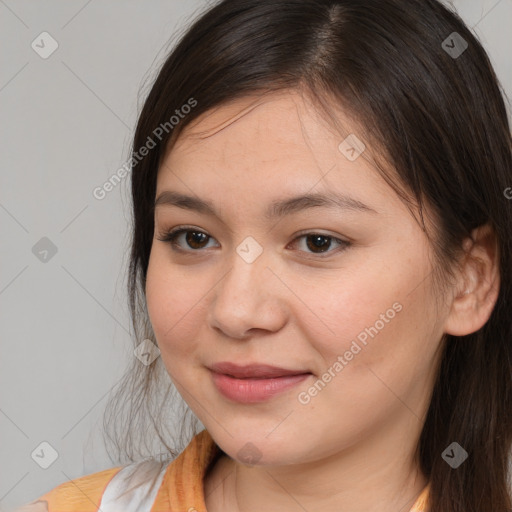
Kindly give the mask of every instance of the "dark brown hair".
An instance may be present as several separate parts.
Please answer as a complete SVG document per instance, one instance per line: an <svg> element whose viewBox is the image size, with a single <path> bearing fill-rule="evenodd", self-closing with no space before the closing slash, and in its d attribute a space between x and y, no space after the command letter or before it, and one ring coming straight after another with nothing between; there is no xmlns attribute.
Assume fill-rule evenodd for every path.
<svg viewBox="0 0 512 512"><path fill-rule="evenodd" d="M333 106L341 108L361 125L360 135L375 157L376 167L406 202L408 194L417 201L424 230L423 204L435 220L435 231L430 238L436 254L435 280L440 287L449 285L465 238L477 227L488 223L494 231L498 246L500 274L500 293L488 322L476 332L463 337L444 335L442 356L417 452L421 469L431 483L430 510L437 512L502 512L511 511L508 465L511 446L512 377L512 203L503 192L512 185L511 135L504 100L504 96L484 48L456 14L436 0L225 0L210 8L193 23L167 57L143 105L133 142L134 154L151 140L157 144L142 159L132 160L133 233L129 272L129 292L135 347L145 338L154 339L145 304L145 281L154 230L154 204L159 163L185 127L208 110L244 96L289 89L299 90L312 97L322 112L336 123ZM146 367L135 359L118 393L109 401L107 431L112 419L122 427L121 435L115 428L111 439L133 460L133 437L142 433L156 437L142 425L149 422L170 455L176 455L163 434L161 413L173 387L160 359ZM454 440L468 452L468 459L454 470L440 456ZM150 401L153 392L163 394L162 402ZM122 416L120 409L128 403L128 416ZM394 174L386 174L386 162L391 164ZM181 109L193 99L194 108ZM460 54L448 51L456 47Z"/></svg>

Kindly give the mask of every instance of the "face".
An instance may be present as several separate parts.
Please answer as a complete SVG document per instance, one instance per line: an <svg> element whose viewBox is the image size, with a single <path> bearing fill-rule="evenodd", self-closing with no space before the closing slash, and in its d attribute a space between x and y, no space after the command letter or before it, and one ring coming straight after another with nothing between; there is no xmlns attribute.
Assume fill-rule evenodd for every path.
<svg viewBox="0 0 512 512"><path fill-rule="evenodd" d="M156 193L155 230L147 276L146 296L149 314L163 362L179 392L222 449L233 458L255 464L288 464L319 460L383 435L416 442L430 397L445 311L435 308L435 292L432 286L432 254L427 238L406 207L365 158L372 148L368 147L359 155L341 142L346 138L330 127L300 94L289 91L260 99L244 98L200 117L184 131L159 168ZM209 369L222 361L238 365L263 364L295 371L295 378L262 374L237 380ZM179 193L211 204L211 213L188 202L164 201L165 192ZM311 194L338 197L337 201L303 200L272 209L272 204ZM355 125L340 113L345 128L362 138ZM164 241L167 232L186 228L171 241Z"/></svg>

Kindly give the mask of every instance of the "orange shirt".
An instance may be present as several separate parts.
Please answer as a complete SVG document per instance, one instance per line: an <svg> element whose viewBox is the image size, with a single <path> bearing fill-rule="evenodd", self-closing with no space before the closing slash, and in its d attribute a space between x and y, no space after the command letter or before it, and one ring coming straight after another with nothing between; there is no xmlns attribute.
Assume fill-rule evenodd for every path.
<svg viewBox="0 0 512 512"><path fill-rule="evenodd" d="M194 437L182 453L172 462L145 461L106 470L63 483L33 502L15 512L96 512L100 511L105 512L132 512L206 512L203 483L206 472L222 452L206 429ZM427 512L428 485L420 495L409 512ZM118 497L120 489L127 494L123 497ZM132 481L130 475L135 475Z"/></svg>

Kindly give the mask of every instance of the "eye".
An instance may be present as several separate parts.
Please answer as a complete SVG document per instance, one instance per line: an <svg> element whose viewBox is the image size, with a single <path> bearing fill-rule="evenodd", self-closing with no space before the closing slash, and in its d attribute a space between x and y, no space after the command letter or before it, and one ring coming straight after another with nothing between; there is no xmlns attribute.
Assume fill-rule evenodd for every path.
<svg viewBox="0 0 512 512"><path fill-rule="evenodd" d="M189 227L178 226L178 227L172 230L166 231L156 238L161 241L170 243L174 250L187 252L176 241L182 234L186 234L185 239L190 248L194 249L202 249L206 246L202 245L212 237L197 229Z"/></svg>
<svg viewBox="0 0 512 512"><path fill-rule="evenodd" d="M161 233L157 239L161 241L171 243L173 250L185 252L199 252L200 249L205 249L209 240L215 240L211 236L196 228L179 226L177 228ZM319 255L325 253L339 252L340 251L329 250L333 243L338 244L341 252L350 246L351 242L345 241L330 235L312 232L302 234L294 239L292 245L303 238L305 241L305 247L310 251L310 254ZM185 242L192 251L184 248L179 242L179 238L185 234Z"/></svg>
<svg viewBox="0 0 512 512"><path fill-rule="evenodd" d="M305 247L310 250L312 254L317 255L327 253L327 255L337 252L343 251L351 245L350 242L342 240L331 235L322 234L320 233L310 232L299 235L292 243L294 243L299 240L304 239ZM339 245L339 250L329 250L334 242Z"/></svg>

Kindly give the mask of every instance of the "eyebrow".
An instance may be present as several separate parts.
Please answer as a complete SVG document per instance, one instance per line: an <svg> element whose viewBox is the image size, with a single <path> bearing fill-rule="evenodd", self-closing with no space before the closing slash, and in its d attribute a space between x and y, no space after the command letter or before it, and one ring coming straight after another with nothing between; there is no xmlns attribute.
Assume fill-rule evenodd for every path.
<svg viewBox="0 0 512 512"><path fill-rule="evenodd" d="M356 199L346 195L338 195L331 192L319 193L307 194L279 200L272 202L265 213L265 218L268 220L289 215L308 209L315 207L324 207L332 209L358 211L368 213L379 214L376 210ZM203 214L219 217L214 207L210 202L191 196L173 191L163 191L159 195L154 204L155 208L159 206L176 206L184 209L196 211Z"/></svg>

